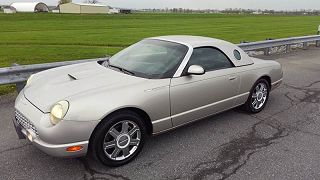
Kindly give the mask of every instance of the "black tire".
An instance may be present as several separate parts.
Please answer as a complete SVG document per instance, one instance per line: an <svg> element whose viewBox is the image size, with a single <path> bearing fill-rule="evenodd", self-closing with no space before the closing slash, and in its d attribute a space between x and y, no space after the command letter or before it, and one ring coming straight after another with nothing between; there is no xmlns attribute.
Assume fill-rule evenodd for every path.
<svg viewBox="0 0 320 180"><path fill-rule="evenodd" d="M94 132L94 133L90 139L88 155L91 157L93 157L98 160L102 163L107 166L115 167L124 165L128 163L134 159L139 154L143 147L145 139L146 139L146 127L143 120L137 113L130 111L120 111L110 115L101 122L97 127ZM106 134L108 133L110 129L119 123L123 122L124 120L128 120L135 123L139 128L140 133L141 136L139 144L137 146L136 150L130 155L124 159L122 160L114 160L107 156L104 150L103 144L104 144Z"/></svg>
<svg viewBox="0 0 320 180"><path fill-rule="evenodd" d="M253 114L261 112L265 107L268 101L269 97L270 90L270 86L267 80L265 79L259 79L253 86L251 90L248 98L246 102L243 106L243 109L248 112ZM261 107L257 108L252 104L254 100L254 98L252 96L255 92L256 87L261 83L264 84L267 90L266 94L266 98L264 102Z"/></svg>

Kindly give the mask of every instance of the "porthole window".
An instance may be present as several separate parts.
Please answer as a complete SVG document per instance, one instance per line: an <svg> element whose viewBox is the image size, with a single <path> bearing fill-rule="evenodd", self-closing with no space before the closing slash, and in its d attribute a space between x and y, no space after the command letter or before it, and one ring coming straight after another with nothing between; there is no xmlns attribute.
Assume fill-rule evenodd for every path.
<svg viewBox="0 0 320 180"><path fill-rule="evenodd" d="M234 55L237 60L241 60L241 55L239 51L238 50L234 50Z"/></svg>

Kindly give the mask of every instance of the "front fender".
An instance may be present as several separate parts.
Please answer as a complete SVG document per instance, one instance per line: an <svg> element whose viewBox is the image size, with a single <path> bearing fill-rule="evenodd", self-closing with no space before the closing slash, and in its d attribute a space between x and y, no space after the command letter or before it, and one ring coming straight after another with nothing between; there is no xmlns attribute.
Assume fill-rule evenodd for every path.
<svg viewBox="0 0 320 180"><path fill-rule="evenodd" d="M157 80L148 80L138 84L133 85L126 87L109 89L107 88L99 89L85 93L74 96L67 99L69 101L70 105L69 109L65 118L66 120L79 121L100 121L108 115L113 112L120 109L127 108L131 108L131 107L140 109L146 112L149 116L152 122L164 118L170 117L170 108L169 89L170 79L159 79Z"/></svg>

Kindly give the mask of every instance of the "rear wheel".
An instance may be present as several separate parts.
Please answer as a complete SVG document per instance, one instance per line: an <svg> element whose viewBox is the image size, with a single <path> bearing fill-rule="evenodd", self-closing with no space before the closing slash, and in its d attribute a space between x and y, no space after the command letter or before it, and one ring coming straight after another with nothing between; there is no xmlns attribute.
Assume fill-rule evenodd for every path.
<svg viewBox="0 0 320 180"><path fill-rule="evenodd" d="M124 111L113 114L105 119L97 128L92 138L91 137L90 147L92 155L102 162L104 164L108 166L120 166L128 163L132 160L138 155L141 150L143 146L146 134L145 126L141 117L137 114L133 112L129 111Z"/></svg>
<svg viewBox="0 0 320 180"><path fill-rule="evenodd" d="M251 90L250 94L247 101L244 106L247 111L251 113L257 113L263 110L267 103L269 96L270 86L267 80L263 79L259 79L255 84Z"/></svg>

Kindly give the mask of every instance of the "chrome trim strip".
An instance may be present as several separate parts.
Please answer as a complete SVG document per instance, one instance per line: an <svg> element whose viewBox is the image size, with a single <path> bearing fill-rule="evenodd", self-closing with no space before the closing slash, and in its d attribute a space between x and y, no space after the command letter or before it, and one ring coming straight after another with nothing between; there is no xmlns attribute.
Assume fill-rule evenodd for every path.
<svg viewBox="0 0 320 180"><path fill-rule="evenodd" d="M166 88L167 88L171 87L168 85L167 86L163 86L150 89L144 90L145 92L149 92L159 90Z"/></svg>
<svg viewBox="0 0 320 180"><path fill-rule="evenodd" d="M37 144L43 147L50 148L64 148L72 146L82 145L89 144L89 141L73 142L75 143L60 144L56 145L54 144L50 144L43 141L38 138L37 138L33 141Z"/></svg>
<svg viewBox="0 0 320 180"><path fill-rule="evenodd" d="M250 92L248 92L238 95L234 96L230 98L225 99L217 102L200 107L187 111L174 115L170 117L168 117L154 121L152 123L153 125L159 123L163 122L164 121L171 120L171 118L173 118L177 117L181 115L187 114L191 112L199 110L204 108L209 107L213 105L217 104L230 100L241 97L242 96L249 95Z"/></svg>
<svg viewBox="0 0 320 180"><path fill-rule="evenodd" d="M167 118L160 119L152 122L152 124L161 123L161 122L170 120L171 122L171 117L165 117Z"/></svg>
<svg viewBox="0 0 320 180"><path fill-rule="evenodd" d="M281 79L273 83L272 84L273 87L274 85L279 83L283 81L282 77Z"/></svg>
<svg viewBox="0 0 320 180"><path fill-rule="evenodd" d="M171 116L171 118L173 118L183 115L196 111L209 107L214 105L228 101L234 99L238 98L242 96L248 95L251 92L247 92L245 93L231 97L220 101L216 102L200 107L187 111Z"/></svg>
<svg viewBox="0 0 320 180"><path fill-rule="evenodd" d="M231 107L228 109L222 110L213 114L199 118L193 120L182 124L180 124L177 126L173 126L172 128L166 129L162 131L154 133L151 134L153 135L157 135L170 131L175 129L186 125L189 124L193 123L199 120L204 119L208 117L210 117L220 113L234 108L238 106L239 105L234 105L236 106Z"/></svg>

